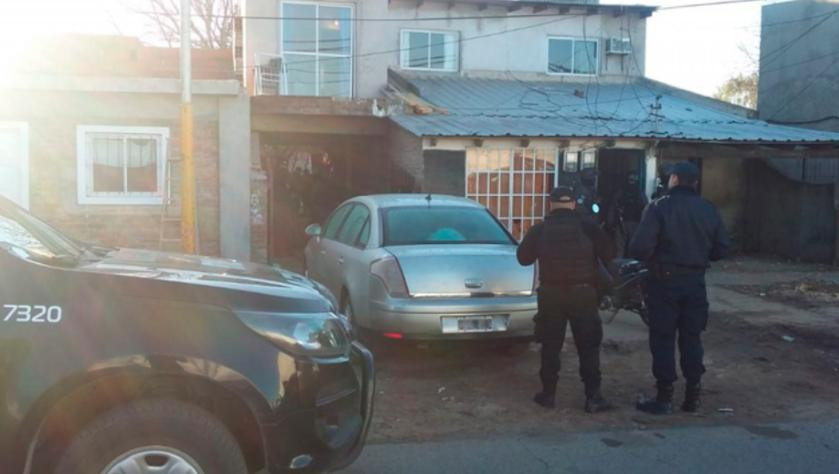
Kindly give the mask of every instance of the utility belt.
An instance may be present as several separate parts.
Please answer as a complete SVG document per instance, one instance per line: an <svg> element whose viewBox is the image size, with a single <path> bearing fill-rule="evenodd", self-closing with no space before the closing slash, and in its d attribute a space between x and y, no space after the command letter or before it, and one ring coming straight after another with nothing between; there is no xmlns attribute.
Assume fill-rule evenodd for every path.
<svg viewBox="0 0 839 474"><path fill-rule="evenodd" d="M673 276L682 275L704 275L707 267L703 266L683 265L677 264L657 263L653 263L649 268L653 276L654 276L660 279L665 279Z"/></svg>
<svg viewBox="0 0 839 474"><path fill-rule="evenodd" d="M541 283L539 287L539 291L569 291L591 289L596 288L591 283L586 282L582 283L557 284L553 283Z"/></svg>

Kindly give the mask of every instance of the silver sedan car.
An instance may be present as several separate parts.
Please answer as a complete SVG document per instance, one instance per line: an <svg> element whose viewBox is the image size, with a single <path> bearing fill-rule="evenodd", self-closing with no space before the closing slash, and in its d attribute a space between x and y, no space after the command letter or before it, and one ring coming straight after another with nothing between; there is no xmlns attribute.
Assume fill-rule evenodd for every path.
<svg viewBox="0 0 839 474"><path fill-rule="evenodd" d="M339 299L343 311L356 327L393 339L431 340L436 339L525 338L532 335L533 327L532 319L537 309L535 290L536 277L534 267L521 267L516 260L516 241L485 207L468 199L439 195L394 194L357 197L344 202L333 212L324 225L312 224L305 230L311 238L305 250L307 275L327 286Z"/></svg>

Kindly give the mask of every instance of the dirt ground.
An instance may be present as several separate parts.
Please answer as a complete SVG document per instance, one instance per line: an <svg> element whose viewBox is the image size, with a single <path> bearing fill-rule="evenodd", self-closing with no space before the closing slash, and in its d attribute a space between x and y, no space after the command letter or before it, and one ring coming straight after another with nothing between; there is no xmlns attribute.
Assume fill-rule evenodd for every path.
<svg viewBox="0 0 839 474"><path fill-rule="evenodd" d="M376 410L369 442L421 441L457 437L489 436L494 434L639 429L708 424L751 424L839 415L839 310L826 320L822 293L836 296L839 286L828 282L839 275L828 268L772 262L767 272L767 262L751 260L728 265L709 277L711 319L705 337L707 375L704 379L704 406L699 414L655 417L637 412L633 407L640 393L654 393L648 349L642 325L631 338L608 339L602 350L603 393L616 405L615 411L589 416L581 410L584 401L573 342L569 339L565 347L556 410L547 411L530 402L538 388L538 345L532 344L524 354L508 355L492 347L468 345L418 346L404 343L376 345L378 368ZM826 284L809 286L796 300L781 298L775 320L764 320L760 311L730 311L731 304L715 304L714 280L720 280L719 288L741 286L736 292L726 292L727 303L733 300L746 309L763 298L760 293L775 294L773 285L795 292L810 274ZM799 323L790 301L799 308L820 307L819 325ZM682 398L683 384L676 391L677 402Z"/></svg>
<svg viewBox="0 0 839 474"><path fill-rule="evenodd" d="M839 283L821 280L811 277L798 280L784 281L766 285L729 285L728 288L749 295L756 296L806 309L833 306L839 306Z"/></svg>

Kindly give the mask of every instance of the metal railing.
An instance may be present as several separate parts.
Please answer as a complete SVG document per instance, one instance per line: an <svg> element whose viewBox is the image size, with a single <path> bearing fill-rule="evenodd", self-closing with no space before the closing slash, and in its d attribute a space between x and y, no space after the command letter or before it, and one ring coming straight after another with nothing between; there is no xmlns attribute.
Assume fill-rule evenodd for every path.
<svg viewBox="0 0 839 474"><path fill-rule="evenodd" d="M285 63L281 55L265 53L255 53L254 81L255 95L283 95L287 93L288 89L288 81Z"/></svg>

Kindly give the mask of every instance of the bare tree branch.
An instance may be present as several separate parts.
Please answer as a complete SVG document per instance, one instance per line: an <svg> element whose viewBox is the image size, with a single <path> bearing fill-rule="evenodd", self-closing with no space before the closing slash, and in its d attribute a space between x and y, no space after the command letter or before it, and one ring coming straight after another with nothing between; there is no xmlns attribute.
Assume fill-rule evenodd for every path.
<svg viewBox="0 0 839 474"><path fill-rule="evenodd" d="M234 4L233 0L192 0L192 10L191 29L193 46L197 48L222 49L229 48L232 43ZM134 11L145 18L153 34L170 47L174 47L180 45L180 9L178 0L146 0L143 4L143 9L135 9Z"/></svg>

